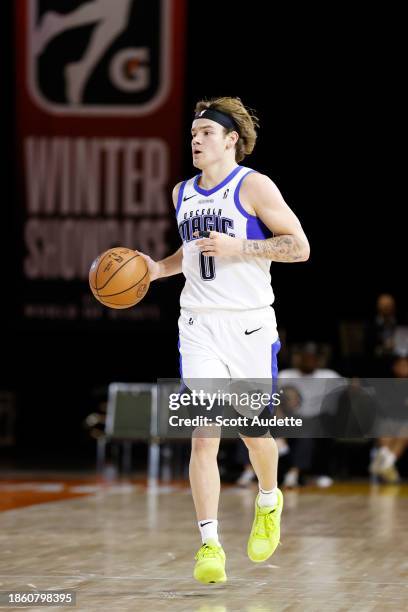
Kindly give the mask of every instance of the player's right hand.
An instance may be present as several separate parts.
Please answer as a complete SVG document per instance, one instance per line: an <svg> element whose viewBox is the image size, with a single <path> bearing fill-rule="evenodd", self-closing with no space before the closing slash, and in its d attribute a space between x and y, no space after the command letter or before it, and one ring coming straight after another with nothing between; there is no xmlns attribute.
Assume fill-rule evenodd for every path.
<svg viewBox="0 0 408 612"><path fill-rule="evenodd" d="M159 278L160 278L160 266L159 262L154 261L151 257L139 251L138 250L139 255L143 257L147 264L150 278L150 282L151 282Z"/></svg>

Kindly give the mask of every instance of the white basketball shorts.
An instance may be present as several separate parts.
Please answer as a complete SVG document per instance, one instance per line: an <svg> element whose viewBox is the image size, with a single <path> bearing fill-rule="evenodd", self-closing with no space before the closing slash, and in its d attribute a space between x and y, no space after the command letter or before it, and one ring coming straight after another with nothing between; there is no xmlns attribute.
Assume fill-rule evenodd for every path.
<svg viewBox="0 0 408 612"><path fill-rule="evenodd" d="M193 312L182 309L179 320L180 375L182 379L269 379L276 380L278 372L277 367L277 354L280 348L280 343L276 326L276 320L273 308L268 307L252 311L215 311Z"/></svg>

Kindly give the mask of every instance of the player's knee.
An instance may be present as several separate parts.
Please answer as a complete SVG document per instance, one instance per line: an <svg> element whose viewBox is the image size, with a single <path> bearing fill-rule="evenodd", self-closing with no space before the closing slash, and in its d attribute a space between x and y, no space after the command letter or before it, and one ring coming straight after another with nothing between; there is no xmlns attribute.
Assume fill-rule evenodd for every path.
<svg viewBox="0 0 408 612"><path fill-rule="evenodd" d="M261 452L266 449L270 449L272 447L276 446L276 443L273 438L269 437L257 437L241 436L245 444L249 450L253 451L257 451Z"/></svg>
<svg viewBox="0 0 408 612"><path fill-rule="evenodd" d="M207 436L201 437L192 437L192 453L196 453L201 455L204 454L217 454L219 446L219 439L213 437Z"/></svg>

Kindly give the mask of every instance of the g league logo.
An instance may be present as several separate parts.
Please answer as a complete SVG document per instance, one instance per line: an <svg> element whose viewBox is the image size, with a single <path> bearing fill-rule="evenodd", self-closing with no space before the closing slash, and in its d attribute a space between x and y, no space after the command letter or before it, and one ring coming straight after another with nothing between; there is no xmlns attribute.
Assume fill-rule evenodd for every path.
<svg viewBox="0 0 408 612"><path fill-rule="evenodd" d="M27 0L29 7L29 27L28 56L30 93L40 107L54 114L100 115L144 115L153 111L163 103L168 93L170 78L170 28L171 0Z"/></svg>

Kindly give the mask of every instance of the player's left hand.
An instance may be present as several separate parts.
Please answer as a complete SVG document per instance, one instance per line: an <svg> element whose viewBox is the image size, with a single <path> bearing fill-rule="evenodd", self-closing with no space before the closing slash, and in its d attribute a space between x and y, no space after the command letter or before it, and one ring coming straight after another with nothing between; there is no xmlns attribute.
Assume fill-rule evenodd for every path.
<svg viewBox="0 0 408 612"><path fill-rule="evenodd" d="M223 257L234 256L242 254L242 239L229 236L226 234L215 231L209 232L209 237L195 241L197 246L203 254L210 256ZM195 231L192 236L199 237L199 231Z"/></svg>

